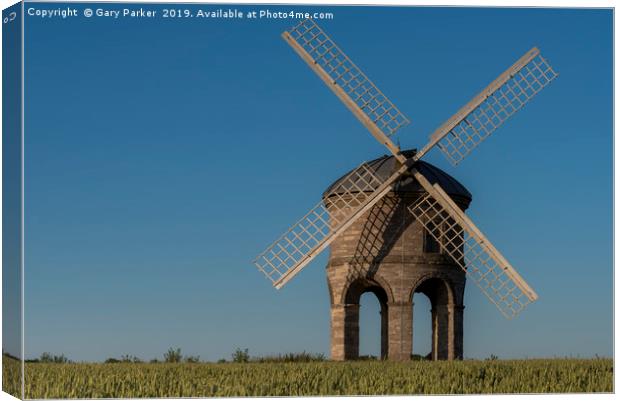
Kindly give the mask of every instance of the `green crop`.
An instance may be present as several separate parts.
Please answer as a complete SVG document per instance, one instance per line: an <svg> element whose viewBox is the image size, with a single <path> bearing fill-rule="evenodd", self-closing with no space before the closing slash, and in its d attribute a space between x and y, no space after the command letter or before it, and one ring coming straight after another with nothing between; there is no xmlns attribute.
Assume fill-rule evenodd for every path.
<svg viewBox="0 0 620 401"><path fill-rule="evenodd" d="M438 361L385 362L381 361L326 362L204 363L159 363L155 364L117 363L112 364L86 363L55 364L51 363L26 363L26 398L73 398L192 397L263 396L358 395L419 394L539 393L562 392L613 392L613 361L609 359L550 359L546 360Z"/></svg>
<svg viewBox="0 0 620 401"><path fill-rule="evenodd" d="M14 357L8 356L3 354L2 359L2 390L7 393L13 395L14 397L21 398L22 383L21 378L21 361Z"/></svg>

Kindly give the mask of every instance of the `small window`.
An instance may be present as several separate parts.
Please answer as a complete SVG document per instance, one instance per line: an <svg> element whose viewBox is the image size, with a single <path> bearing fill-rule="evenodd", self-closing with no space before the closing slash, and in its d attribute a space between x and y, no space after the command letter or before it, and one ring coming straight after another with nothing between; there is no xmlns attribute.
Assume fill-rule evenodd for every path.
<svg viewBox="0 0 620 401"><path fill-rule="evenodd" d="M426 253L439 253L440 251L440 246L439 244L431 234L428 230L424 229L423 244L423 251Z"/></svg>

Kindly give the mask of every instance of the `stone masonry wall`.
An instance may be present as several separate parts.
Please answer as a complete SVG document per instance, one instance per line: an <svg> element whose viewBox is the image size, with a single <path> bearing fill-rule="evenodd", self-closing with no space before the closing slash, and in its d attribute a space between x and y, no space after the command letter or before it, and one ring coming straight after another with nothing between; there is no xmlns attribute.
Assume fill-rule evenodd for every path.
<svg viewBox="0 0 620 401"><path fill-rule="evenodd" d="M359 299L364 292L373 291L379 299L382 309L382 357L392 360L409 360L412 353L413 307L413 292L422 292L428 296L432 303L433 339L432 359L462 359L463 328L462 321L465 274L448 256L437 253L425 253L423 248L424 236L423 226L417 222L406 208L416 199L419 194L391 192L357 221L331 244L331 253L326 271L331 296L331 357L335 360L355 359L359 353Z"/></svg>

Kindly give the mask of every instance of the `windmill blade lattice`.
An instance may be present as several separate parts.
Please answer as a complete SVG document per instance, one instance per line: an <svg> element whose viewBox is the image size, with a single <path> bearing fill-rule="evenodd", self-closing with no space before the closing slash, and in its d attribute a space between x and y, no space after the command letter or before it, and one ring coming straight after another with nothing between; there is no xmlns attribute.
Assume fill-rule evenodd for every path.
<svg viewBox="0 0 620 401"><path fill-rule="evenodd" d="M427 191L426 195L408 208L413 215L425 228L437 242L440 246L443 252L450 256L466 273L468 278L474 281L486 296L493 302L506 318L512 318L520 312L530 303L538 299L536 294L502 255L484 235L437 184L432 185L419 173L415 173L417 179Z"/></svg>
<svg viewBox="0 0 620 401"><path fill-rule="evenodd" d="M362 164L342 179L337 187L332 188L331 192L302 218L289 229L254 260L256 267L270 279L276 288L280 288L285 284L323 250L342 232L347 228L360 216L377 202L391 189L391 185L402 173L406 167L404 165L388 178L383 179L376 175L370 166Z"/></svg>
<svg viewBox="0 0 620 401"><path fill-rule="evenodd" d="M398 109L312 19L307 19L283 33L283 37L308 65L341 100L366 127L377 140L387 146L389 150L402 162L406 160L399 154L399 150L390 139L399 129L409 124L410 120Z"/></svg>
<svg viewBox="0 0 620 401"><path fill-rule="evenodd" d="M422 151L420 157L436 144L451 163L455 165L462 161L471 151L490 135L552 81L558 75L541 55L537 48L533 48L494 81L481 93L472 100L431 135L431 141Z"/></svg>

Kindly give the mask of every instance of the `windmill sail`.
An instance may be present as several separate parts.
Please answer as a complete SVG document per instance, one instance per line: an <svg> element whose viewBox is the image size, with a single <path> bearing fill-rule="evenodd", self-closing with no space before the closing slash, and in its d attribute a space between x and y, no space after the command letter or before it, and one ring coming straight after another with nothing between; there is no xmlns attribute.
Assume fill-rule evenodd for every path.
<svg viewBox="0 0 620 401"><path fill-rule="evenodd" d="M466 157L473 149L490 135L552 81L556 78L557 74L542 56L537 48L533 48L523 56L514 64L440 127L431 135L429 144L419 153L418 158L422 156L436 144L452 164L456 165Z"/></svg>
<svg viewBox="0 0 620 401"><path fill-rule="evenodd" d="M407 166L403 165L387 179L383 179L375 174L373 169L366 164L362 164L342 179L337 186L331 189L321 202L314 207L301 219L290 228L254 260L255 266L269 278L278 290L300 271L334 240L341 233L345 230L359 217L368 210L390 190L394 181L405 171Z"/></svg>
<svg viewBox="0 0 620 401"><path fill-rule="evenodd" d="M398 148L390 139L399 129L410 123L409 119L395 106L312 19L306 19L281 35L309 66L340 99L362 123L380 143L384 144L401 162L405 161Z"/></svg>
<svg viewBox="0 0 620 401"><path fill-rule="evenodd" d="M414 171L415 177L428 193L408 209L441 246L442 251L447 254L465 271L468 278L474 281L483 292L497 307L505 317L510 318L514 317L530 303L538 298L536 294L502 255L484 235L451 199L439 185L432 185L420 172Z"/></svg>
<svg viewBox="0 0 620 401"><path fill-rule="evenodd" d="M254 260L256 267L268 277L276 288L281 288L333 241L391 190L394 182L406 172L411 172L427 193L408 209L440 245L442 251L453 259L508 319L513 317L539 297L494 246L443 190L438 184L432 185L413 165L437 144L452 163L457 164L479 144L558 75L540 54L538 48L533 48L433 133L428 144L412 157L406 157L390 138L409 121L312 19L307 19L282 34L284 39L363 124L379 142L385 145L398 161L397 167L387 179L380 177L369 165L363 164L340 180L321 201Z"/></svg>

